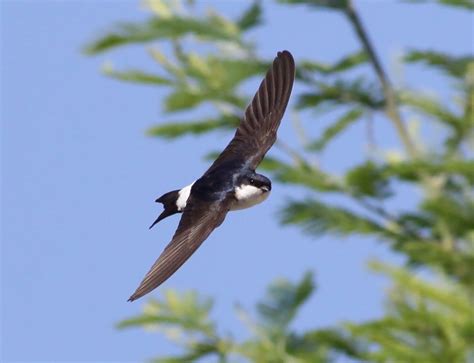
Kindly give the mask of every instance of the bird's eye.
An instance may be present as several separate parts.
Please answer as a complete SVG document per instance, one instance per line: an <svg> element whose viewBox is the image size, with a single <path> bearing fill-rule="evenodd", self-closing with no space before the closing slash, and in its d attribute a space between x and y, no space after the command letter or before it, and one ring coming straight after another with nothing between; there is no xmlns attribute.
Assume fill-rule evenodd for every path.
<svg viewBox="0 0 474 363"><path fill-rule="evenodd" d="M249 180L250 184L254 184L255 180L254 182L254 179L250 178L252 179Z"/></svg>

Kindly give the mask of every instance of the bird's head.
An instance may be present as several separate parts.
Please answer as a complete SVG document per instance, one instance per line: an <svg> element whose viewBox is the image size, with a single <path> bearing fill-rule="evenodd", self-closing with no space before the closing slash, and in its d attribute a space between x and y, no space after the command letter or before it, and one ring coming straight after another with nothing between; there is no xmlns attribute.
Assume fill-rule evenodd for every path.
<svg viewBox="0 0 474 363"><path fill-rule="evenodd" d="M271 190L271 180L266 177L260 174L253 172L249 172L240 178L239 185L238 185L240 189L248 191L250 193L255 193L260 194L269 193Z"/></svg>
<svg viewBox="0 0 474 363"><path fill-rule="evenodd" d="M250 185L260 189L261 190L266 193L271 191L271 180L263 175L252 172L254 173L249 173L244 179L244 183L242 184Z"/></svg>

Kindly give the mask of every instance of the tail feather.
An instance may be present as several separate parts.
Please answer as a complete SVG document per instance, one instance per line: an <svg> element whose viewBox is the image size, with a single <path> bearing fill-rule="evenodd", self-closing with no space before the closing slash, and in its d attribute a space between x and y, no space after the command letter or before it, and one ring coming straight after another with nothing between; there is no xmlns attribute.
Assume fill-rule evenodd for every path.
<svg viewBox="0 0 474 363"><path fill-rule="evenodd" d="M169 192L156 199L155 202L162 203L164 207L164 210L159 216L152 224L149 228L150 229L156 224L163 219L169 216L174 214L179 213L176 203L177 200L179 196L179 190L176 190Z"/></svg>
<svg viewBox="0 0 474 363"><path fill-rule="evenodd" d="M155 200L155 202L160 203L166 206L174 205L176 208L176 200L178 199L180 190L174 190L164 194Z"/></svg>
<svg viewBox="0 0 474 363"><path fill-rule="evenodd" d="M178 212L177 210L175 211L167 210L165 209L154 222L150 225L149 229L150 229L160 221L165 218Z"/></svg>

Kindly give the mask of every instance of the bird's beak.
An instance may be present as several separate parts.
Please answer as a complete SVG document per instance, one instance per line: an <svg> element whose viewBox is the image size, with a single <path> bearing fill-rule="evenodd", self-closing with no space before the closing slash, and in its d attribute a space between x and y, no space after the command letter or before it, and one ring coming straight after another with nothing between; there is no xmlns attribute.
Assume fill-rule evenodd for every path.
<svg viewBox="0 0 474 363"><path fill-rule="evenodd" d="M269 192L271 189L271 187L269 186L262 186L261 189L265 192Z"/></svg>

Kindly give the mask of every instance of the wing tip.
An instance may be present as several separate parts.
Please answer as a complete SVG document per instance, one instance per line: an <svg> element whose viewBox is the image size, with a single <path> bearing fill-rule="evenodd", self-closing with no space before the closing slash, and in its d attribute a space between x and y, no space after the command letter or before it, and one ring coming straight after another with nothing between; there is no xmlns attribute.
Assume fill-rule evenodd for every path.
<svg viewBox="0 0 474 363"><path fill-rule="evenodd" d="M293 57L291 53L287 50L283 50L278 52L277 51L277 56L274 60L273 65L273 72L283 72L290 77L285 79L289 84L291 94L291 89L294 81L295 73L295 62Z"/></svg>
<svg viewBox="0 0 474 363"><path fill-rule="evenodd" d="M293 65L294 63L294 59L290 51L287 50L277 51L277 56L276 58L280 59L284 59L285 58L289 60Z"/></svg>
<svg viewBox="0 0 474 363"><path fill-rule="evenodd" d="M132 302L139 298L139 297L136 296L136 294L132 294L128 299L127 302Z"/></svg>
<svg viewBox="0 0 474 363"><path fill-rule="evenodd" d="M288 50L281 50L283 51L278 51L277 54L278 58L279 57L284 55L285 56L290 56L292 57L291 51L290 53Z"/></svg>

